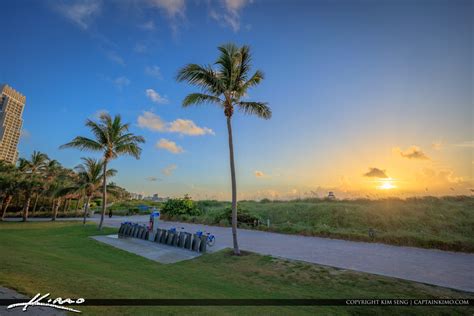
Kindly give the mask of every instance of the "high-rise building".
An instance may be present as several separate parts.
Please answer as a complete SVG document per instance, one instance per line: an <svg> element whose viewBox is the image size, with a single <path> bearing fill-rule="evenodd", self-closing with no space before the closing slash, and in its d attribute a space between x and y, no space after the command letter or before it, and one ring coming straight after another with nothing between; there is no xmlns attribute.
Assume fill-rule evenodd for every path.
<svg viewBox="0 0 474 316"><path fill-rule="evenodd" d="M26 97L12 88L5 84L0 86L0 159L12 163L16 163L18 156L18 152L17 148L20 137L23 122L22 115L26 100Z"/></svg>

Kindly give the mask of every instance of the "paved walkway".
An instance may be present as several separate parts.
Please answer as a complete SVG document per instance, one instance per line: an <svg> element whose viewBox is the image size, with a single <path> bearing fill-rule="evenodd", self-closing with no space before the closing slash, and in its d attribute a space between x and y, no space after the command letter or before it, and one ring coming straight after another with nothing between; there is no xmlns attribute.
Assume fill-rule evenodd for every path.
<svg viewBox="0 0 474 316"><path fill-rule="evenodd" d="M282 234L251 230L239 229L238 234L241 249L278 257L298 260L341 268L405 279L435 285L447 287L464 291L474 292L474 254L408 247L402 247L376 243L357 242L335 239ZM208 226L197 224L170 222L160 222L160 228L174 227L178 228L184 227L185 231L193 232L200 230L208 231L216 236L216 246L207 250L210 252L232 247L231 229L227 227ZM105 225L111 227L119 227L121 222L128 221L143 223L148 222L148 216L141 216L105 218ZM92 217L91 221L98 221L99 217Z"/></svg>
<svg viewBox="0 0 474 316"><path fill-rule="evenodd" d="M94 236L91 238L115 247L161 263L166 264L180 262L180 261L194 259L202 254L193 251L179 248L136 238L120 238L116 235L109 235L105 236L101 235L102 236Z"/></svg>

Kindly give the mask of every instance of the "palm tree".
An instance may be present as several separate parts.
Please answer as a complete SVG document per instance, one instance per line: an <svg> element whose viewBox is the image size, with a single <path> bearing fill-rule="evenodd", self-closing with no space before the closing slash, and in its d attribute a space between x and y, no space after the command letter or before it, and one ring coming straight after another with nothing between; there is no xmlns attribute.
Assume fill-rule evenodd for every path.
<svg viewBox="0 0 474 316"><path fill-rule="evenodd" d="M258 102L242 101L242 98L247 95L247 91L258 84L263 80L264 76L262 72L258 70L250 77L250 67L251 59L250 48L247 46L238 47L233 44L228 44L217 47L221 54L215 63L216 69L209 65L205 65L189 64L180 69L176 78L180 82L184 81L197 86L202 90L201 93L192 93L186 96L182 103L183 107L208 103L216 104L223 109L227 121L228 139L230 162L232 189L232 227L234 254L239 255L240 251L238 246L237 235L237 194L235 169L233 143L231 119L235 108L240 110L247 114L252 114L265 119L271 118L272 113L266 102Z"/></svg>
<svg viewBox="0 0 474 316"><path fill-rule="evenodd" d="M33 213L35 212L37 204L37 201L40 195L51 193L51 196L54 191L52 188L56 183L58 177L62 171L63 169L61 165L57 160L52 159L50 160L49 160L44 169L44 181L42 186L42 190L41 194L37 194L35 202L33 208ZM53 200L53 204L52 208L54 209L54 202ZM52 198L54 201L54 197Z"/></svg>
<svg viewBox="0 0 474 316"><path fill-rule="evenodd" d="M14 194L20 190L20 175L18 170L15 165L11 164L4 163L3 161L0 161L0 197L2 201L0 205L0 221L3 221Z"/></svg>
<svg viewBox="0 0 474 316"><path fill-rule="evenodd" d="M102 173L104 164L102 160L98 160L91 158L80 158L83 160L83 164L79 164L75 169L79 176L79 180L77 184L77 191L83 191L86 198L84 209L84 213L83 224L85 224L89 206L92 197L96 194L100 187L103 177ZM118 172L114 169L107 169L107 177L112 177Z"/></svg>
<svg viewBox="0 0 474 316"><path fill-rule="evenodd" d="M122 123L120 115L118 115L113 118L107 113L102 113L99 118L99 123L88 119L85 126L89 127L93 134L95 139L79 136L75 138L70 142L61 146L60 148L78 148L81 150L99 151L103 153L103 170L102 175L103 179L102 186L102 211L99 229L103 228L102 227L107 205L107 168L109 161L121 155L130 155L139 160L141 151L139 144L145 142L144 138L128 132L130 123Z"/></svg>
<svg viewBox="0 0 474 316"><path fill-rule="evenodd" d="M23 215L23 221L27 221L28 217L29 208L31 200L33 194L39 190L42 183L41 178L44 174L49 159L47 155L38 151L34 151L31 156L30 160L23 158L19 159L18 169L22 172L24 176L22 180L21 186L25 193L25 202L22 213Z"/></svg>
<svg viewBox="0 0 474 316"><path fill-rule="evenodd" d="M48 189L48 193L52 198L52 221L55 221L57 217L59 209L63 200L64 200L64 207L66 207L68 198L70 198L75 193L74 189L74 185L77 175L70 169L64 168L58 165L50 171L49 177L53 177L49 182Z"/></svg>

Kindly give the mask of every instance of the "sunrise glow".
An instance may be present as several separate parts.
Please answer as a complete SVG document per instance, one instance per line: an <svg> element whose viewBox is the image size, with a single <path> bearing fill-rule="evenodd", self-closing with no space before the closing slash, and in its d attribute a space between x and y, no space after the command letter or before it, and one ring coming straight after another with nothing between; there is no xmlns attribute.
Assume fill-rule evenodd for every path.
<svg viewBox="0 0 474 316"><path fill-rule="evenodd" d="M388 179L384 179L380 181L380 185L377 188L377 189L382 190L390 190L395 189L398 187L393 183L393 179L389 178Z"/></svg>

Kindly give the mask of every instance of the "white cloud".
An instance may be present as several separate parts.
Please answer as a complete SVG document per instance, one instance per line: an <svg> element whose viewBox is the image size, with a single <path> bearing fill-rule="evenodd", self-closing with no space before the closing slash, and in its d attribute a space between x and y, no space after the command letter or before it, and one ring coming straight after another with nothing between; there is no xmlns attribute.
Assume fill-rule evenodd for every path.
<svg viewBox="0 0 474 316"><path fill-rule="evenodd" d="M184 16L185 8L185 1L183 0L149 0L150 6L158 8L164 11L170 18L174 18L178 16Z"/></svg>
<svg viewBox="0 0 474 316"><path fill-rule="evenodd" d="M185 17L185 12L186 6L184 0L148 0L149 5L160 10L165 13L170 22L170 26L174 34L176 34L178 30L178 23L181 18L182 21Z"/></svg>
<svg viewBox="0 0 474 316"><path fill-rule="evenodd" d="M138 126L142 128L146 128L151 130L154 131L165 131L166 129L166 122L165 122L157 115L151 112L145 111L143 114L138 117Z"/></svg>
<svg viewBox="0 0 474 316"><path fill-rule="evenodd" d="M106 52L106 55L109 60L123 66L125 65L125 61L124 60L117 52L113 51L110 51Z"/></svg>
<svg viewBox="0 0 474 316"><path fill-rule="evenodd" d="M167 176L173 175L172 174L177 167L175 164L171 164L166 167L162 169L162 173Z"/></svg>
<svg viewBox="0 0 474 316"><path fill-rule="evenodd" d="M195 124L192 120L180 119L178 119L168 124L167 129L168 132L174 132L186 135L194 136L210 134L215 136L215 134L212 129L210 129L206 127L200 127Z"/></svg>
<svg viewBox="0 0 474 316"><path fill-rule="evenodd" d="M152 31L156 29L156 27L154 21L150 20L151 21L148 21L138 26L140 27L140 28L145 30Z"/></svg>
<svg viewBox="0 0 474 316"><path fill-rule="evenodd" d="M430 160L430 159L422 150L422 149L417 146L410 146L407 150L403 151L398 147L393 148L392 151L393 153L398 154L403 157L408 159L417 160Z"/></svg>
<svg viewBox="0 0 474 316"><path fill-rule="evenodd" d="M264 172L256 170L254 173L257 178L263 177L265 176Z"/></svg>
<svg viewBox="0 0 474 316"><path fill-rule="evenodd" d="M138 117L138 126L142 128L146 128L153 131L164 132L178 133L183 135L194 136L207 135L205 134L215 135L214 131L210 128L197 126L192 120L182 119L176 119L175 121L169 122L164 121L161 117L153 113L148 111L144 111L143 114Z"/></svg>
<svg viewBox="0 0 474 316"><path fill-rule="evenodd" d="M239 31L240 27L240 11L248 4L253 3L253 0L224 0L220 2L223 9L221 13L212 8L209 12L210 17L224 25L230 26L234 32Z"/></svg>
<svg viewBox="0 0 474 316"><path fill-rule="evenodd" d="M146 43L142 42L137 42L139 43L136 43L133 49L136 53L147 53L148 51L148 47Z"/></svg>
<svg viewBox="0 0 474 316"><path fill-rule="evenodd" d="M81 28L85 30L89 28L93 18L99 14L101 9L101 0L82 0L71 3L61 3L54 7L57 11L66 18Z"/></svg>
<svg viewBox="0 0 474 316"><path fill-rule="evenodd" d="M145 67L145 74L146 74L157 79L162 79L162 77L161 72L159 67L155 65L151 66L149 66Z"/></svg>
<svg viewBox="0 0 474 316"><path fill-rule="evenodd" d="M174 154L176 154L183 153L184 151L182 147L178 145L174 142L163 138L159 140L156 145L157 148L164 149Z"/></svg>
<svg viewBox="0 0 474 316"><path fill-rule="evenodd" d="M113 81L117 88L121 89L126 86L127 86L132 82L129 79L124 76L120 76L113 80Z"/></svg>
<svg viewBox="0 0 474 316"><path fill-rule="evenodd" d="M168 103L168 99L167 98L160 95L159 93L152 89L147 89L146 92L147 97L152 101L159 104L163 104Z"/></svg>

